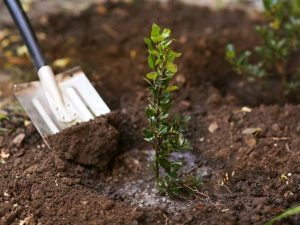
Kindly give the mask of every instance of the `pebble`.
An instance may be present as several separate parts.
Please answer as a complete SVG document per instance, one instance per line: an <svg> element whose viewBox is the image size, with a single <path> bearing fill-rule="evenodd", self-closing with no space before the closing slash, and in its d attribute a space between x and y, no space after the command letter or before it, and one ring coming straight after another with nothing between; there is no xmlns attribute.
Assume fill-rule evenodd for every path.
<svg viewBox="0 0 300 225"><path fill-rule="evenodd" d="M20 133L22 134L19 134L14 138L12 142L14 142L12 143L18 146L22 143L25 137L25 133Z"/></svg>
<svg viewBox="0 0 300 225"><path fill-rule="evenodd" d="M178 86L182 86L186 84L186 78L183 74L179 74L175 77L175 81Z"/></svg>
<svg viewBox="0 0 300 225"><path fill-rule="evenodd" d="M181 113L182 112L189 110L191 107L191 103L189 101L183 100L179 102L178 109Z"/></svg>
<svg viewBox="0 0 300 225"><path fill-rule="evenodd" d="M210 124L208 128L208 131L211 133L213 133L219 129L219 126L217 122L214 122Z"/></svg>
<svg viewBox="0 0 300 225"><path fill-rule="evenodd" d="M280 129L279 125L276 123L272 125L272 129L275 133L276 132L280 131Z"/></svg>
<svg viewBox="0 0 300 225"><path fill-rule="evenodd" d="M115 203L111 200L107 200L103 205L103 209L107 211L112 209L115 205Z"/></svg>

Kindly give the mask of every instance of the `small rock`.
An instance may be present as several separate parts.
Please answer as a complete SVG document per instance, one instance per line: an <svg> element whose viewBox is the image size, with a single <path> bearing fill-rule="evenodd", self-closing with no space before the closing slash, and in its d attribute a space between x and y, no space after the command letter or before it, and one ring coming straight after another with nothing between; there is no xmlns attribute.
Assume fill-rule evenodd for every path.
<svg viewBox="0 0 300 225"><path fill-rule="evenodd" d="M272 125L272 130L275 132L279 132L280 130L280 128L278 124L276 123Z"/></svg>
<svg viewBox="0 0 300 225"><path fill-rule="evenodd" d="M248 113L252 112L252 109L248 107L242 107L241 111L243 112L247 112Z"/></svg>
<svg viewBox="0 0 300 225"><path fill-rule="evenodd" d="M244 139L245 144L250 147L255 147L257 142L255 137L251 134L249 134L245 136Z"/></svg>
<svg viewBox="0 0 300 225"><path fill-rule="evenodd" d="M175 81L178 86L182 86L186 84L186 78L183 74L179 74L175 77Z"/></svg>
<svg viewBox="0 0 300 225"><path fill-rule="evenodd" d="M218 123L216 122L214 122L210 124L208 128L208 131L211 133L213 133L219 129Z"/></svg>
<svg viewBox="0 0 300 225"><path fill-rule="evenodd" d="M110 200L107 200L103 205L103 209L107 211L112 209L115 205L114 201Z"/></svg>
<svg viewBox="0 0 300 225"><path fill-rule="evenodd" d="M242 134L250 135L249 134L257 136L258 134L259 136L259 134L262 130L262 129L258 127L256 128L247 128L242 131Z"/></svg>
<svg viewBox="0 0 300 225"><path fill-rule="evenodd" d="M14 142L12 143L18 146L22 143L25 137L25 133L20 133L22 134L19 134L14 138L12 142Z"/></svg>
<svg viewBox="0 0 300 225"><path fill-rule="evenodd" d="M190 110L191 104L189 101L183 100L181 101L180 101L178 106L178 110L181 112L187 111L189 108Z"/></svg>
<svg viewBox="0 0 300 225"><path fill-rule="evenodd" d="M77 184L80 182L80 178L72 178L64 177L63 179L62 177L62 182L67 185L70 186Z"/></svg>

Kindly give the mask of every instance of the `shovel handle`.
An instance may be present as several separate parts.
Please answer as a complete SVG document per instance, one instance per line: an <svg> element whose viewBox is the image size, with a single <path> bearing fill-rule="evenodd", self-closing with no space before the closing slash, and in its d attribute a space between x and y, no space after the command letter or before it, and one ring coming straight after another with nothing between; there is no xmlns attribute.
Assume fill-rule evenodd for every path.
<svg viewBox="0 0 300 225"><path fill-rule="evenodd" d="M46 61L45 60L38 42L28 18L19 0L4 0L4 1L12 16L15 22L18 27L20 32L27 47L37 70L46 65Z"/></svg>

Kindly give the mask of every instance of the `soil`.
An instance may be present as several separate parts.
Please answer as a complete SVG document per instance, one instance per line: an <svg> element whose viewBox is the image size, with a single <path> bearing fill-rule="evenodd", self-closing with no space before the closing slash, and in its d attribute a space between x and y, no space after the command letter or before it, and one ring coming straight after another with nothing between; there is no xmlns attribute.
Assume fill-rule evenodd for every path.
<svg viewBox="0 0 300 225"><path fill-rule="evenodd" d="M101 169L105 169L107 165L108 165L112 158L114 158L118 151L118 146L119 134L117 130L112 126L108 122L106 118L102 117L98 117L93 120L89 122L84 122L66 129L57 134L50 136L46 137L49 147L56 151L59 156L64 160L71 160L78 163L88 166L95 166Z"/></svg>
<svg viewBox="0 0 300 225"><path fill-rule="evenodd" d="M8 118L1 121L1 126L5 131L0 138L1 159L0 170L0 210L1 224L168 224L203 224L208 225L263 224L285 209L300 204L300 193L299 147L300 141L300 106L286 98L280 89L274 93L274 86L267 87L235 75L224 59L224 45L229 42L236 43L241 50L258 44L253 25L261 21L260 15L250 16L244 11L236 10L212 11L208 9L174 3L167 5L155 3L139 3L134 4L108 3L92 7L78 16L61 15L45 17L36 24L37 30L46 34L48 39L41 41L49 59L70 57L74 65L81 64L98 91L114 112L110 115L72 129L85 141L76 147L69 130L64 131L52 149L48 148L26 116L11 106L4 109ZM144 107L147 101L146 83L141 79L147 71L146 50L143 40L153 22L169 27L174 31L174 36L178 41L175 48L184 55L178 60L180 71L173 81L181 88L175 95L174 111L192 116L187 137L192 141L193 151L178 156L186 163L182 173L195 173L203 177L203 182L196 197L176 199L160 195L155 188L151 166L154 152L143 140L141 131L146 124L144 117ZM86 158L102 168L104 160L100 155L106 157L109 163L104 171L94 166L84 165ZM80 157L90 149L84 147L85 143L93 150L99 150L93 158ZM278 224L299 224L300 216L295 216ZM29 61L21 67L25 71L32 71ZM80 128L87 125L98 128L94 131ZM102 126L106 127L110 132L103 132ZM109 155L101 155L109 150ZM109 140L109 146L103 144Z"/></svg>

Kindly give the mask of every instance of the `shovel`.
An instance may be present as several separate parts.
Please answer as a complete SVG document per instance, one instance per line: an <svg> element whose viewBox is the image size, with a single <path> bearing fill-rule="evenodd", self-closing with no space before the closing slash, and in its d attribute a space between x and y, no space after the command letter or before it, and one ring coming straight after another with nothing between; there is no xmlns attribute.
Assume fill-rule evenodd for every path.
<svg viewBox="0 0 300 225"><path fill-rule="evenodd" d="M19 29L37 70L39 81L14 85L14 92L17 98L27 113L40 134L47 143L45 137L55 134L66 128L78 123L88 121L103 114L110 112L110 110L103 100L99 95L88 79L79 67L74 68L68 71L62 73L55 76L50 66L46 63L30 23L19 1L20 0L5 0L6 5Z"/></svg>

